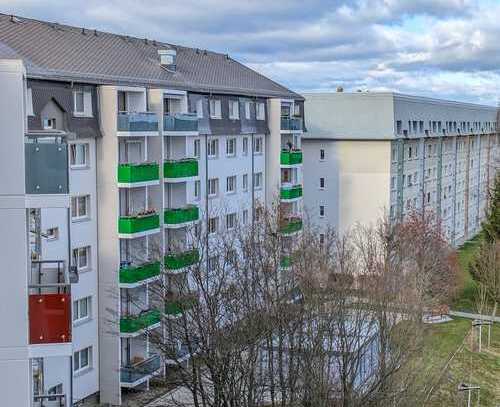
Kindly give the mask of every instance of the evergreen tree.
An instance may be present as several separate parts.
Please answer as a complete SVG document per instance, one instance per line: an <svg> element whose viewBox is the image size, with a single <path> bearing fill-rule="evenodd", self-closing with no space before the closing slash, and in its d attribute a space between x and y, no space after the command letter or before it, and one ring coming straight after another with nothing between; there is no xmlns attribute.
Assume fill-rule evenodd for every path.
<svg viewBox="0 0 500 407"><path fill-rule="evenodd" d="M493 188L490 192L490 199L489 206L486 213L486 217L482 225L483 229L484 236L487 241L491 243L500 239L500 172L496 176Z"/></svg>

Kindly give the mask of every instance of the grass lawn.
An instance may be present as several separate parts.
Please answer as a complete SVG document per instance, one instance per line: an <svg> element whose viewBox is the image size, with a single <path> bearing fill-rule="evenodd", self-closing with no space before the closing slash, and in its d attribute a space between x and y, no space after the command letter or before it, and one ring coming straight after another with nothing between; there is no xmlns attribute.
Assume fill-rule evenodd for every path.
<svg viewBox="0 0 500 407"><path fill-rule="evenodd" d="M463 405L464 395L457 392L457 388L460 383L467 382L480 386L480 406L500 406L500 324L495 324L492 329L491 347L481 353L471 351L469 338L464 347L455 357L450 364L446 373L440 377L440 373L451 356L461 344L471 327L471 320L457 318L454 321L442 324L428 325L425 345L421 363L423 367L421 377L427 379L427 390L435 384L435 388L426 406L450 406ZM486 338L487 329L483 327L483 339Z"/></svg>
<svg viewBox="0 0 500 407"><path fill-rule="evenodd" d="M459 263L463 277L462 279L464 286L458 298L453 302L452 307L453 310L470 312L475 312L474 299L476 291L476 283L471 276L468 269L469 262L470 262L481 241L481 236L480 234L472 239L464 243L458 250Z"/></svg>

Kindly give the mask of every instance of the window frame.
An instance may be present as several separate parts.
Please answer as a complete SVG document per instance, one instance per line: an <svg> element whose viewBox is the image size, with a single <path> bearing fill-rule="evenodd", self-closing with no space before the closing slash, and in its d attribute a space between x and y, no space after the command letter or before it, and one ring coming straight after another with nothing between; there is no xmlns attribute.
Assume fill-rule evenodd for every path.
<svg viewBox="0 0 500 407"><path fill-rule="evenodd" d="M217 197L219 193L219 178L209 178L208 183L208 189L207 194L209 198ZM211 193L212 187L212 181L214 186L215 184L215 192Z"/></svg>
<svg viewBox="0 0 500 407"><path fill-rule="evenodd" d="M88 321L92 319L92 296L86 296L73 301L73 310L72 321L74 325L78 325L84 322ZM82 316L81 312L82 308L81 303L85 303L86 310L86 314Z"/></svg>
<svg viewBox="0 0 500 407"><path fill-rule="evenodd" d="M207 147L207 157L210 159L214 159L218 158L219 154L219 139L217 138L212 138L208 140ZM215 153L213 155L213 149L215 149Z"/></svg>
<svg viewBox="0 0 500 407"><path fill-rule="evenodd" d="M226 194L235 194L237 191L237 177L236 175L226 176ZM234 188L233 189L229 189L230 185Z"/></svg>
<svg viewBox="0 0 500 407"><path fill-rule="evenodd" d="M265 106L264 102L257 102L256 105L256 120L263 121L265 121Z"/></svg>
<svg viewBox="0 0 500 407"><path fill-rule="evenodd" d="M90 220L91 216L90 204L90 194L84 195L76 195L71 197L71 221L75 223L78 222L86 221ZM80 210L81 206L79 200L83 198L84 199L85 205L85 215L79 215ZM77 215L74 217L73 202L77 203L75 205Z"/></svg>
<svg viewBox="0 0 500 407"><path fill-rule="evenodd" d="M236 157L237 147L237 141L236 137L229 137L227 138L226 139L226 157ZM230 150L230 146L232 146L232 152L228 151Z"/></svg>
<svg viewBox="0 0 500 407"><path fill-rule="evenodd" d="M79 273L89 271L91 267L91 247L92 246L89 245L85 246L72 248L72 265L76 267ZM84 266L80 266L80 260L83 256L80 253L80 251L85 251L85 256L86 262Z"/></svg>
<svg viewBox="0 0 500 407"><path fill-rule="evenodd" d="M238 120L240 119L239 110L239 101L237 100L229 100L229 119L234 120Z"/></svg>
<svg viewBox="0 0 500 407"><path fill-rule="evenodd" d="M209 102L210 118L213 119L222 119L221 103L221 99L211 98L210 97Z"/></svg>
<svg viewBox="0 0 500 407"><path fill-rule="evenodd" d="M91 370L93 365L92 360L92 346L89 346L73 352L73 375L78 375L84 372ZM82 356L83 352L86 352L86 359L87 361L86 365L82 367Z"/></svg>
<svg viewBox="0 0 500 407"><path fill-rule="evenodd" d="M70 168L73 169L89 168L90 164L89 156L90 148L90 143L70 143L70 152L69 156L70 164ZM79 151L83 146L83 163L78 163L78 159L81 154L81 150L79 154Z"/></svg>

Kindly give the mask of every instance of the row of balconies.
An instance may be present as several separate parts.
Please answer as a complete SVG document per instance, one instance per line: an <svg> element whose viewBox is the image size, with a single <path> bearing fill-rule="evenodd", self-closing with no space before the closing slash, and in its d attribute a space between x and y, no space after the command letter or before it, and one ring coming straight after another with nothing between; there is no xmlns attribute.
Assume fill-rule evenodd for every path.
<svg viewBox="0 0 500 407"><path fill-rule="evenodd" d="M132 163L119 164L118 169L118 182L121 184L135 184L159 180L159 164L154 162L152 163L140 163L136 164ZM185 159L165 161L163 165L164 179L167 181L177 182L188 178L197 177L199 172L198 165L198 160L194 158L185 158Z"/></svg>
<svg viewBox="0 0 500 407"><path fill-rule="evenodd" d="M118 232L122 235L126 235L150 231L160 227L160 219L158 213L150 213L145 215L123 216L119 218L118 227ZM173 208L164 210L164 223L165 227L178 228L199 220L199 207L192 205L188 205L182 208Z"/></svg>
<svg viewBox="0 0 500 407"><path fill-rule="evenodd" d="M119 112L117 119L117 130L120 132L157 132L159 128L158 118L155 112ZM168 132L198 132L198 118L196 114L186 113L178 113L173 115L164 115L163 120L163 131ZM303 121L301 117L281 117L281 131L303 131Z"/></svg>
<svg viewBox="0 0 500 407"><path fill-rule="evenodd" d="M155 261L136 266L127 265L120 268L119 278L121 286L130 286L144 283L153 280L161 275L161 264L159 261ZM164 258L164 267L165 271L178 272L178 271L195 264L199 261L199 252L197 248L177 253L169 253Z"/></svg>
<svg viewBox="0 0 500 407"><path fill-rule="evenodd" d="M120 112L117 117L117 130L120 132L158 132L159 129L158 118L155 112ZM163 131L170 132L198 132L198 118L196 114L184 113L178 113L173 115L164 115L163 120Z"/></svg>

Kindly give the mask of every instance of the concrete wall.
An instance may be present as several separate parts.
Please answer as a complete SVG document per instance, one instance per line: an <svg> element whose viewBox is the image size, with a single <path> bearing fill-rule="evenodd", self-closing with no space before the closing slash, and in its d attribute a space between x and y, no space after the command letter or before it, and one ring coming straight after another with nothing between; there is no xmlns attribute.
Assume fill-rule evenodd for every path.
<svg viewBox="0 0 500 407"><path fill-rule="evenodd" d="M0 150L0 171L4 176L0 185L0 223L4 232L0 236L0 257L1 261L0 272L4 283L0 284L0 296L2 304L0 308L0 323L3 328L0 337L0 391L3 406L29 406L32 394L30 361L28 355L28 298L27 285L28 255L26 211L24 202L25 184L24 140L26 118L24 104L24 67L20 61L0 59L0 131L2 135L2 146Z"/></svg>
<svg viewBox="0 0 500 407"><path fill-rule="evenodd" d="M101 126L102 138L97 141L97 163L98 243L99 257L98 261L99 277L99 370L103 373L99 375L100 402L115 405L121 405L120 378L119 372L120 364L119 316L120 314L118 280L118 273L120 261L119 241L117 231L119 209L118 190L116 179L116 171L118 163L118 141L116 136L117 124L117 91L115 87L109 86L102 86L99 90L100 98Z"/></svg>
<svg viewBox="0 0 500 407"><path fill-rule="evenodd" d="M342 234L357 223L368 224L374 222L386 213L389 205L390 175L390 141L308 140L303 138L304 164L304 204L306 213L313 225L318 226L320 230L325 230L330 226ZM325 216L320 218L319 211L319 205L325 206ZM320 149L325 149L325 160L320 160ZM320 177L325 178L325 187L320 189Z"/></svg>

